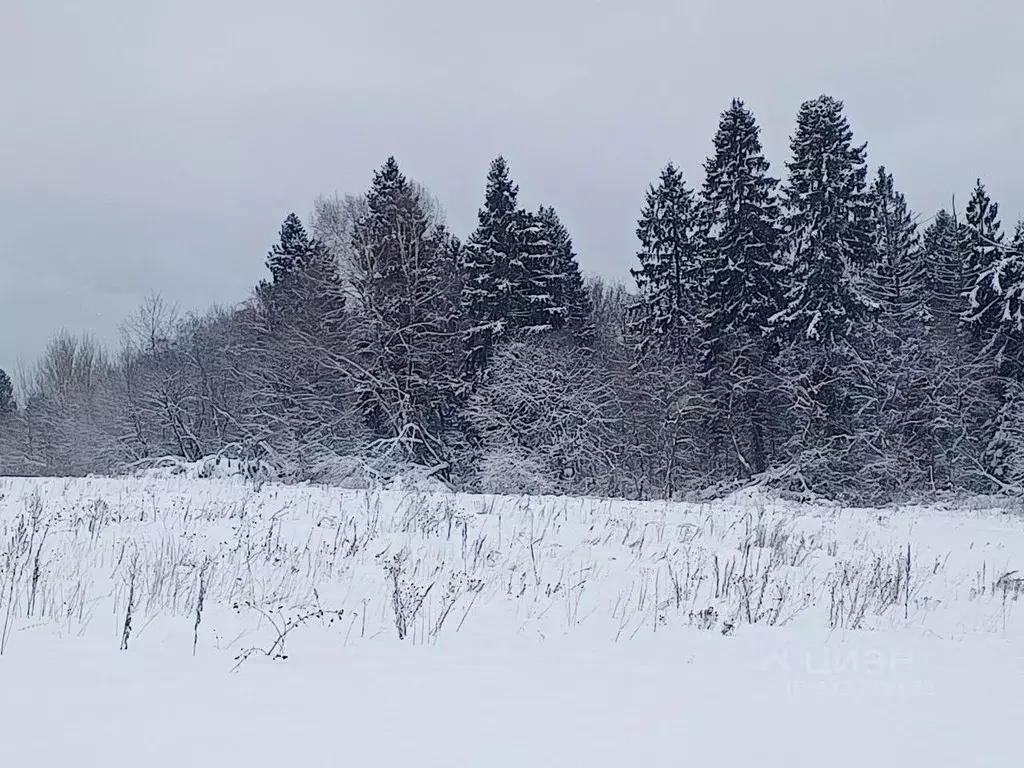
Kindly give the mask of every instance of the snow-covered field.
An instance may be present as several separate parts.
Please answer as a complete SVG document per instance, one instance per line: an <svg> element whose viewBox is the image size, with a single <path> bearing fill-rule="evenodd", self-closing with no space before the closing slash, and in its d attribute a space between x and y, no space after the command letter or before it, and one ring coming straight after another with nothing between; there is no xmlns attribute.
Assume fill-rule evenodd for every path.
<svg viewBox="0 0 1024 768"><path fill-rule="evenodd" d="M873 510L797 505L747 493L705 506L587 499L488 497L407 491L370 492L272 486L257 491L236 479L135 478L131 479L0 480L0 752L10 765L406 766L843 765L1017 766L1022 758L1016 732L1024 713L1024 516L1009 503Z"/></svg>

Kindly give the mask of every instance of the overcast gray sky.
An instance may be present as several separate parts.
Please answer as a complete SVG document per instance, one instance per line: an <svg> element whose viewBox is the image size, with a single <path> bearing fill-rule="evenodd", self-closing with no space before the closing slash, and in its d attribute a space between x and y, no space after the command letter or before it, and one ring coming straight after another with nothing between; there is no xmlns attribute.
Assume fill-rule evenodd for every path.
<svg viewBox="0 0 1024 768"><path fill-rule="evenodd" d="M366 0L0 0L0 368L35 357L48 337L64 326L116 341L118 321L153 289L188 309L243 299L263 270L263 257L287 211L307 217L318 193L363 191L388 153L441 198L459 235L472 230L489 160L500 152L508 158L525 205L555 204L574 237L584 271L626 279L633 259L635 222L646 186L670 157L698 184L719 114L734 95L744 98L758 117L775 174L782 174L795 113L800 103L825 91L845 101L856 139L868 141L870 160L888 165L915 208L929 214L955 194L965 199L977 175L984 178L1010 226L1024 206L1024 55L1024 4L1017 0L571 0Z"/></svg>

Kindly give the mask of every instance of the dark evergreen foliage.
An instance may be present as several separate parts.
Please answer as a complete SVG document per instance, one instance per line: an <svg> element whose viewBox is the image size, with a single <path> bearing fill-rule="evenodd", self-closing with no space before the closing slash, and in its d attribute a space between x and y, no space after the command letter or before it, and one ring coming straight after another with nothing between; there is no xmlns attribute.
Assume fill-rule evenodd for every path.
<svg viewBox="0 0 1024 768"><path fill-rule="evenodd" d="M866 183L866 146L853 144L853 136L840 101L826 95L802 104L798 115L796 131L791 140L792 158L788 164L789 178L783 190L786 245L790 262L790 276L783 309L776 321L790 340L803 338L827 346L847 339L858 324L871 313L872 304L862 291L855 270L872 266L876 258L873 210Z"/></svg>
<svg viewBox="0 0 1024 768"><path fill-rule="evenodd" d="M764 156L754 115L737 98L723 115L714 141L715 153L705 164L706 177L701 198L703 277L706 307L702 327L707 368L715 367L717 350L736 332L742 330L753 340L766 337L771 318L780 310L783 277L780 248L780 209L776 194L777 180L769 176L769 165Z"/></svg>
<svg viewBox="0 0 1024 768"><path fill-rule="evenodd" d="M507 162L499 156L492 163L488 174L484 206L479 211L477 228L463 249L462 266L463 305L469 324L466 368L470 375L477 376L487 368L493 349L504 340L553 330L560 321L555 302L556 281L553 249L539 217L518 207L518 187L511 179Z"/></svg>
<svg viewBox="0 0 1024 768"><path fill-rule="evenodd" d="M343 322L344 308L344 297L336 263L326 246L316 238L311 238L297 216L293 212L286 217L280 231L279 239L267 256L266 264L271 273L272 281L262 281L256 289L272 322L289 322L297 325L307 333L322 332Z"/></svg>
<svg viewBox="0 0 1024 768"><path fill-rule="evenodd" d="M968 277L968 250L966 229L953 214L944 209L938 212L924 234L923 243L925 275L926 306L929 317L936 328L947 335L953 333L959 324L964 305L963 295Z"/></svg>
<svg viewBox="0 0 1024 768"><path fill-rule="evenodd" d="M966 210L967 264L966 306L961 316L977 342L987 346L995 344L1001 320L1002 308L1002 286L998 279L1003 272L997 268L1003 253L1003 234L998 216L998 205L993 202L979 178Z"/></svg>
<svg viewBox="0 0 1024 768"><path fill-rule="evenodd" d="M631 311L630 332L635 340L638 359L663 353L677 359L693 355L698 344L699 332L699 312L702 301L702 277L698 243L698 213L693 191L686 186L681 170L669 163L662 172L657 186L652 185L647 192L646 202L637 226L637 236L642 246L637 254L640 266L631 270L637 285L639 297Z"/></svg>
<svg viewBox="0 0 1024 768"><path fill-rule="evenodd" d="M871 297L880 309L885 324L890 328L899 331L904 337L920 333L920 324L926 322L928 315L926 304L926 266L914 215L910 210L902 193L895 189L893 177L882 165L869 189L876 225L876 246L878 258L870 284Z"/></svg>
<svg viewBox="0 0 1024 768"><path fill-rule="evenodd" d="M592 308L590 298L583 279L570 235L554 208L542 206L537 213L537 218L541 226L544 239L552 255L551 268L553 303L552 322L555 330L564 330L579 340L585 340L590 336Z"/></svg>
<svg viewBox="0 0 1024 768"><path fill-rule="evenodd" d="M714 142L714 153L705 164L706 176L700 199L702 308L701 319L701 372L713 398L710 432L724 450L735 456L740 474L756 474L766 470L769 460L768 433L771 423L768 375L776 344L768 335L770 321L780 308L783 290L779 223L780 211L776 193L777 181L769 175L769 163L765 160L754 115L737 98L722 116Z"/></svg>
<svg viewBox="0 0 1024 768"><path fill-rule="evenodd" d="M13 385L11 379L5 371L0 368L0 415L12 413L16 408L16 404Z"/></svg>
<svg viewBox="0 0 1024 768"><path fill-rule="evenodd" d="M772 320L786 348L779 365L790 437L785 452L802 483L831 486L873 458L877 435L878 373L871 351L876 335L875 320L878 308L866 291L877 261L874 213L866 181L866 146L856 145L841 102L826 95L802 104L791 143L792 157L788 164L789 175L783 189L785 244L788 262L787 285L782 309Z"/></svg>

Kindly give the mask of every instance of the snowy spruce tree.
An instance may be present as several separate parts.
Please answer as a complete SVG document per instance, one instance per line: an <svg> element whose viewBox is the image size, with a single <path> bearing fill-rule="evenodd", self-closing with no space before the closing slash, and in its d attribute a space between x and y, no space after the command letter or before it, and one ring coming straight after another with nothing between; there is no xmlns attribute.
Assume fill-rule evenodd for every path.
<svg viewBox="0 0 1024 768"><path fill-rule="evenodd" d="M275 283L280 284L301 270L314 254L315 244L309 237L304 226L298 216L293 211L285 219L280 230L279 241L271 249L267 257L267 266Z"/></svg>
<svg viewBox="0 0 1024 768"><path fill-rule="evenodd" d="M542 228L543 240L549 249L552 257L551 265L553 304L552 319L556 330L563 330L579 340L585 340L589 335L591 328L591 300L582 276L569 232L561 221L553 207L541 206L536 216Z"/></svg>
<svg viewBox="0 0 1024 768"><path fill-rule="evenodd" d="M2 369L0 369L0 416L14 412L16 408L16 404L13 385L11 380L7 373Z"/></svg>
<svg viewBox="0 0 1024 768"><path fill-rule="evenodd" d="M999 257L992 269L991 283L998 290L998 324L993 335L993 347L998 368L1002 374L1024 386L1024 220L1018 222L1009 246L1000 249Z"/></svg>
<svg viewBox="0 0 1024 768"><path fill-rule="evenodd" d="M699 314L702 301L702 284L701 263L698 248L698 213L693 191L687 187L681 171L670 162L662 171L658 184L649 188L636 232L641 245L637 255L640 266L631 270L637 285L639 298L630 311L629 331L635 341L636 357L642 361L652 355L678 361L693 357L699 344Z"/></svg>
<svg viewBox="0 0 1024 768"><path fill-rule="evenodd" d="M1011 249L1005 246L997 205L990 197L979 178L969 201L962 230L961 249L963 262L960 323L968 338L959 344L962 367L976 391L972 392L970 417L965 415L966 427L974 442L986 440L980 463L968 452L968 459L978 463L976 472L991 484L999 485L1007 482L1013 473L1010 459L1017 447L1007 442L1010 415L1020 411L1013 379L1019 368L1020 333L1013 318L1016 302L1013 287L1020 280L1015 273L1020 267Z"/></svg>
<svg viewBox="0 0 1024 768"><path fill-rule="evenodd" d="M478 227L467 243L462 254L462 301L469 326L467 368L470 373L478 374L486 369L494 347L507 333L506 319L509 313L511 285L508 276L508 262L512 253L517 253L519 248L519 229L518 188L510 178L507 163L499 157L491 165L487 180L485 203L478 213Z"/></svg>
<svg viewBox="0 0 1024 768"><path fill-rule="evenodd" d="M421 203L421 195L402 173L393 156L375 174L367 199L367 214L356 223L353 242L355 253L352 283L355 300L356 363L352 369L361 408L369 428L386 456L436 466L445 463L445 433L461 388L461 323L456 243L443 227L432 223Z"/></svg>
<svg viewBox="0 0 1024 768"><path fill-rule="evenodd" d="M1022 292L1024 288L1024 264L1017 246L1017 232L1009 245L1004 244L1004 237L998 215L998 205L992 200L979 179L966 210L967 277L966 304L962 317L964 325L977 347L978 356L973 367L975 380L984 382L992 415L980 430L975 422L975 431L981 431L989 438L983 454L982 469L985 478L999 490L1018 485L1024 478L1024 463L1017 459L1020 449L1018 438L1024 424L1020 423L1024 410L1024 329L1022 325Z"/></svg>
<svg viewBox="0 0 1024 768"><path fill-rule="evenodd" d="M974 189L966 211L966 229L968 250L966 304L961 318L970 330L975 340L988 349L993 345L999 328L1002 309L1002 287L997 280L1002 271L997 268L1004 252L1003 243L1004 236L998 216L998 205L992 201L980 179Z"/></svg>
<svg viewBox="0 0 1024 768"><path fill-rule="evenodd" d="M876 246L878 258L869 282L871 296L889 328L904 337L920 334L920 325L927 319L926 295L925 291L926 269L917 226L914 215L909 208L904 195L895 188L893 176L884 166L879 168L870 188L870 194L876 225Z"/></svg>
<svg viewBox="0 0 1024 768"><path fill-rule="evenodd" d="M935 402L933 398L935 359L927 340L931 318L927 306L926 261L915 218L902 194L896 188L892 174L881 166L872 182L870 195L875 214L877 261L867 277L868 292L878 308L880 321L875 327L874 337L861 344L863 354L867 354L875 374L872 380L877 398L886 405L871 411L877 421L876 444L883 441L888 448L885 460L901 485L927 483L935 476L930 428ZM884 462L875 459L876 466Z"/></svg>
<svg viewBox="0 0 1024 768"><path fill-rule="evenodd" d="M803 339L829 349L850 339L860 322L870 315L874 305L858 286L857 271L871 266L875 259L873 210L866 182L866 146L853 144L852 132L843 111L843 103L826 95L801 105L795 133L791 140L792 160L788 163L789 177L783 191L785 209L783 222L787 237L786 245L790 262L788 284L783 309L774 320L790 340Z"/></svg>
<svg viewBox="0 0 1024 768"><path fill-rule="evenodd" d="M1024 483L1024 460L1020 457L1021 439L1024 435L1024 249L1016 238L1007 247L1000 246L989 270L978 277L978 284L986 284L991 303L987 314L993 324L988 330L983 356L999 376L990 383L989 390L998 404L995 415L988 427L990 438L985 450L983 466L989 478L1001 491L1010 488L1019 489Z"/></svg>
<svg viewBox="0 0 1024 768"><path fill-rule="evenodd" d="M802 104L791 144L792 157L788 165L789 175L783 191L788 277L782 310L773 318L774 326L789 346L782 392L791 398L788 413L793 420L791 453L802 464L805 483L808 471L821 475L825 484L842 484L859 471L858 450L864 449L862 423L872 417L865 409L878 399L865 386L876 374L862 365L857 345L873 336L870 326L876 307L862 288L876 258L873 208L867 186L866 147L855 144L841 101L826 95Z"/></svg>
<svg viewBox="0 0 1024 768"><path fill-rule="evenodd" d="M487 180L484 206L479 211L477 228L466 243L462 257L462 302L469 325L466 369L470 375L479 375L486 369L494 348L504 340L524 334L544 333L553 330L559 321L554 298L555 285L552 247L539 217L518 207L518 187L511 179L507 162L499 156L491 164Z"/></svg>
<svg viewBox="0 0 1024 768"><path fill-rule="evenodd" d="M272 445L282 466L287 464L300 473L317 451L338 450L351 438L353 420L347 404L351 394L332 361L348 351L346 296L334 257L320 240L310 236L296 214L289 214L281 227L278 240L265 259L272 279L261 281L256 288L257 310L250 333L254 337L245 362L251 372L253 418L252 440L259 445Z"/></svg>
<svg viewBox="0 0 1024 768"><path fill-rule="evenodd" d="M935 332L949 337L957 334L966 304L964 294L968 287L968 235L965 227L952 212L942 209L935 216L932 222L925 230L922 244L924 269L925 307Z"/></svg>
<svg viewBox="0 0 1024 768"><path fill-rule="evenodd" d="M556 294L558 287L554 249L555 245L549 238L550 234L539 214L519 209L519 250L509 261L509 275L512 288L508 326L518 335L532 335L548 333L562 324L562 313L556 303Z"/></svg>
<svg viewBox="0 0 1024 768"><path fill-rule="evenodd" d="M298 216L292 212L286 218L280 230L279 240L268 253L266 265L271 274L271 280L260 283L256 291L273 321L291 322L307 333L322 332L328 325L340 323L344 312L344 295L334 259L324 244L316 238L310 237Z"/></svg>
<svg viewBox="0 0 1024 768"><path fill-rule="evenodd" d="M924 269L924 292L928 323L921 340L926 362L925 395L928 406L923 446L925 455L922 467L932 488L947 489L968 487L981 490L973 478L988 440L987 433L998 403L992 396L990 385L992 371L962 320L967 303L966 296L972 282L969 273L969 233L964 222L958 218L955 207L940 210L924 232L921 246Z"/></svg>
<svg viewBox="0 0 1024 768"><path fill-rule="evenodd" d="M705 163L706 176L702 191L700 206L703 310L700 314L702 376L712 395L712 436L732 455L737 472L748 476L766 470L769 459L768 433L773 420L768 396L768 368L774 353L774 342L768 336L770 321L780 308L782 275L780 259L779 205L776 193L777 181L771 177L753 114L737 98L722 116L714 142L714 153Z"/></svg>

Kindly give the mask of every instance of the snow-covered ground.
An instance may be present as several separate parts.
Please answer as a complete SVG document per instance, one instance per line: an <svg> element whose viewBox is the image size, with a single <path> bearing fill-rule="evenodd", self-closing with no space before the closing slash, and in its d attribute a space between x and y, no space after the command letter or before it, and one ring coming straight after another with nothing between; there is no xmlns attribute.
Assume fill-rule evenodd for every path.
<svg viewBox="0 0 1024 768"><path fill-rule="evenodd" d="M993 503L876 510L796 505L746 493L704 506L588 499L485 497L398 490L371 492L268 486L256 491L239 480L150 479L0 480L0 755L13 765L251 766L308 765L407 766L844 765L1015 766L1022 762L1015 728L1024 716L1024 519L1014 505Z"/></svg>

